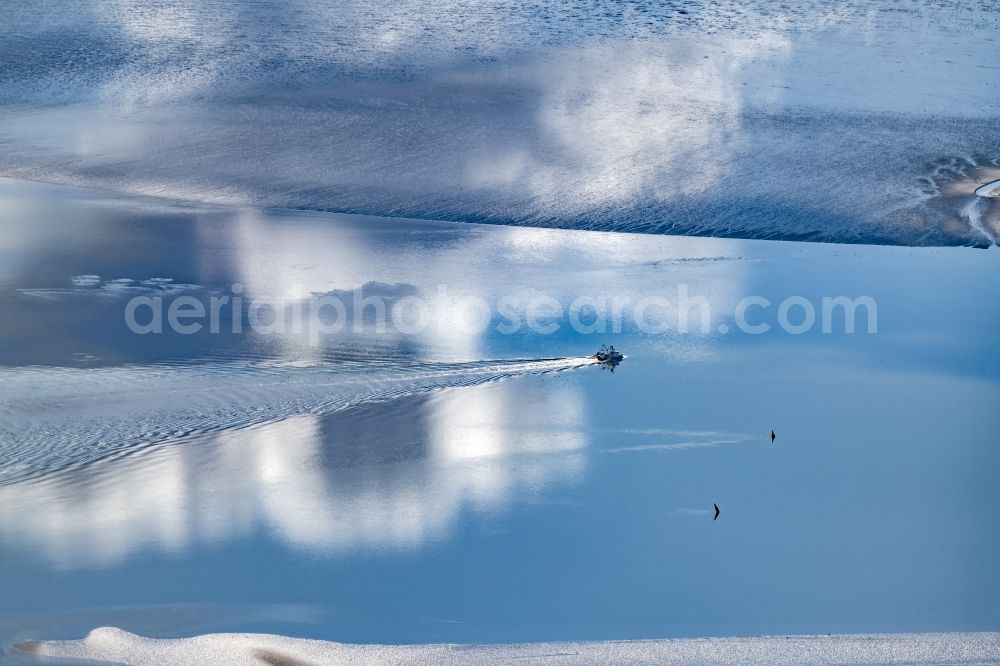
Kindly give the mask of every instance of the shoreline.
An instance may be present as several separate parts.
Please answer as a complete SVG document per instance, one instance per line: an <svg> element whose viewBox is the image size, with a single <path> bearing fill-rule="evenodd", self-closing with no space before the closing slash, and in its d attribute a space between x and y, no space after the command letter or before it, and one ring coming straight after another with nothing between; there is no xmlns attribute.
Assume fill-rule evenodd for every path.
<svg viewBox="0 0 1000 666"><path fill-rule="evenodd" d="M993 181L979 187L974 190L974 194L980 197L987 198L995 198L1000 197L1000 179Z"/></svg>
<svg viewBox="0 0 1000 666"><path fill-rule="evenodd" d="M995 241L985 245L976 243L912 244L872 240L845 242L821 238L781 238L746 235L716 235L696 233L667 233L630 229L602 229L583 226L578 227L532 222L518 223L502 220L476 219L461 219L407 215L392 215L362 210L258 205L250 202L204 200L116 189L98 184L68 182L27 178L0 173L0 188L21 185L32 187L64 189L84 193L107 195L108 199L125 204L146 205L152 206L158 204L171 208L227 213L240 210L257 210L276 214L352 216L392 221L447 225L467 225L475 227L498 227L514 229L534 229L548 231L586 232L612 236L660 237L682 239L790 243L851 248L883 247L915 249L967 248L987 250L996 245ZM975 194L987 198L1000 197L1000 180L975 189ZM994 185L997 194L981 195L979 190ZM972 198L970 204L978 199Z"/></svg>
<svg viewBox="0 0 1000 666"><path fill-rule="evenodd" d="M889 664L1000 663L1000 632L798 635L557 642L477 645L437 644L385 645L375 644L349 644L265 634L236 633L205 634L187 638L150 639L115 628L104 627L93 630L81 640L24 642L13 646L21 654L51 658L105 660L147 664L223 663L239 658L242 663L301 665L323 663L367 663L391 661L402 664L438 664L505 663L512 660L544 659L546 663L565 664L641 663L676 664Z"/></svg>

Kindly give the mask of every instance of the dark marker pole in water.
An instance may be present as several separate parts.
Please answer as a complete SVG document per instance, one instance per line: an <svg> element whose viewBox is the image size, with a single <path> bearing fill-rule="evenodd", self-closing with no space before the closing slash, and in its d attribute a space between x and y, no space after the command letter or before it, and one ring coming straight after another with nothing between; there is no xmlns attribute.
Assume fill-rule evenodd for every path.
<svg viewBox="0 0 1000 666"><path fill-rule="evenodd" d="M770 435L772 443L773 443L776 437L776 435L774 431L772 430Z"/></svg>
<svg viewBox="0 0 1000 666"><path fill-rule="evenodd" d="M720 513L720 510L717 504L713 503L715 514L713 520L713 521L717 520L718 517Z"/></svg>

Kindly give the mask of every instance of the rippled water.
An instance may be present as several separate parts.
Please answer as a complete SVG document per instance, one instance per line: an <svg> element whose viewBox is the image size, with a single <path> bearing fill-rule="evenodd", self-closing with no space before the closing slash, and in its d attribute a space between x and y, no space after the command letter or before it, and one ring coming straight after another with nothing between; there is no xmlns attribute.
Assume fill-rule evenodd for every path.
<svg viewBox="0 0 1000 666"><path fill-rule="evenodd" d="M442 3L373 7L367 3L165 2L35 2L11 7L0 44L0 175L94 186L194 200L522 225L715 236L915 245L991 245L1000 228L996 201L974 202L973 189L999 175L997 37L1000 13L992 2L827 3L589 3L585 5Z"/></svg>
<svg viewBox="0 0 1000 666"><path fill-rule="evenodd" d="M264 364L211 364L78 369L32 367L4 371L5 390L12 398L5 401L0 430L4 445L0 458L0 484L9 484L134 451L153 444L189 439L211 432L233 430L307 414L324 414L365 404L397 400L450 387L474 386L518 376L579 368L596 363L591 358L519 360L455 364L411 362L370 364L360 360L291 368Z"/></svg>

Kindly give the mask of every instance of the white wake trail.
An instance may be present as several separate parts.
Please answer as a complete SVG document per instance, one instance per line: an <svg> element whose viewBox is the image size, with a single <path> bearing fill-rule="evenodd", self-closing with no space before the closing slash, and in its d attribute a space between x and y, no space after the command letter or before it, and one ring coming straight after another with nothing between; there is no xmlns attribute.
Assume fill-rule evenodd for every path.
<svg viewBox="0 0 1000 666"><path fill-rule="evenodd" d="M263 424L302 414L321 414L370 403L382 402L449 388L474 386L523 375L558 372L595 364L589 357L525 360L490 360L467 363L399 363L375 368L365 363L324 364L306 367L252 363L212 363L196 365L153 365L87 369L28 367L0 370L0 486L40 477L57 471L170 441Z"/></svg>

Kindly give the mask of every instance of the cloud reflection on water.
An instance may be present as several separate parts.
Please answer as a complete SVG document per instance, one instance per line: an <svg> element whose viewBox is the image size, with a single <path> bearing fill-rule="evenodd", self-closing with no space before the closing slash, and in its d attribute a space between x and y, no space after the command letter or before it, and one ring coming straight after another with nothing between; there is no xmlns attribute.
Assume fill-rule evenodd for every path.
<svg viewBox="0 0 1000 666"><path fill-rule="evenodd" d="M0 486L0 526L6 542L35 551L60 568L108 566L148 549L180 554L200 543L220 543L268 530L292 548L331 551L354 548L415 547L446 536L466 512L491 513L559 484L579 482L587 467L586 405L572 383L520 379L473 388L459 388L325 414L297 413L279 422L170 442L139 451L125 447L76 471ZM87 232L69 259L52 248L46 228L62 219L59 211L79 209L79 192L29 185L33 193L14 221L32 231L6 247L19 268L8 277L15 289L73 285L72 276L102 274L102 280L131 274L131 257L141 256L160 273L176 263L175 243L183 243L183 276L218 290L239 281L246 295L291 303L306 293L349 290L375 281L429 296L436 326L417 336L328 336L314 349L301 332L239 338L251 358L323 368L318 358L334 359L352 345L365 359L393 358L390 374L426 360L491 358L567 355L595 347L600 336L583 338L572 332L533 340L456 326L464 311L434 300L439 285L492 302L501 295L545 292L566 304L580 295L606 299L668 294L681 281L711 302L714 316L723 318L738 299L750 269L739 253L741 242L426 223L284 212L172 210L155 224L140 204L132 210L96 200L87 204ZM127 364L92 372L64 369L52 350L87 351L106 335L106 319L87 323L76 315L94 304L67 287L55 301L35 299L17 340L45 333L48 369L17 368L33 384L55 381L59 391L32 388L38 400L74 399L102 424L148 422L156 432L171 432L175 415L226 403L228 391L238 391L236 407L253 407L262 396L276 405L293 397L279 383L256 388L249 375L211 377L200 392L181 381L220 353L212 336L194 337L176 350L179 365L133 376ZM72 438L61 448L51 436L32 443L33 464L72 458L93 448ZM131 335L121 350L138 359L171 352L171 340ZM128 400L107 400L95 378L123 374L130 377ZM671 336L674 354L712 344L711 336ZM332 375L325 393L350 390L353 385ZM350 378L361 392L372 390L373 377ZM52 327L55 315L78 323L73 327ZM74 412L52 414L68 428ZM126 243L123 228L144 230ZM28 411L24 418L43 419L43 413ZM187 355L202 360L185 366ZM101 438L117 436L103 427ZM122 239L121 247L103 239Z"/></svg>
<svg viewBox="0 0 1000 666"><path fill-rule="evenodd" d="M660 201L699 194L717 186L728 170L731 157L746 146L741 116L747 102L742 84L747 77L744 67L755 59L779 62L789 48L789 40L777 33L764 32L755 37L613 44L561 51L507 76L522 78L539 91L535 134L513 142L514 147L494 146L467 162L467 185L523 193L551 215L572 215L641 200Z"/></svg>
<svg viewBox="0 0 1000 666"><path fill-rule="evenodd" d="M944 7L925 2L902 14L890 3L855 3L834 8L773 2L690 4L683 15L663 2L644 5L511 6L442 2L373 7L362 3L204 4L173 0L153 4L120 0L114 3L81 3L68 26L62 5L43 3L13 17L15 57L0 59L4 118L0 174L59 182L98 185L128 192L218 203L365 212L383 215L663 233L925 245L987 243L955 201L927 205L919 182L935 160L964 157L995 166L997 154L991 72L979 63L992 46L989 10L974 4Z"/></svg>
<svg viewBox="0 0 1000 666"><path fill-rule="evenodd" d="M416 357L455 360L477 360L497 353L489 350L505 342L495 326L477 327L478 312L469 303L473 298L494 308L489 317L496 323L500 316L495 307L503 297L517 301L520 315L531 298L542 295L553 298L567 309L580 296L600 304L631 303L623 312L623 330L635 332L637 328L633 306L647 297L665 298L666 306L643 313L652 322L669 322L673 356L704 345L719 323L732 313L750 273L739 241L673 238L652 239L631 235L581 233L512 227L479 227L413 223L349 216L332 218L310 214L272 213L244 209L232 226L206 225L198 227L202 276L207 281L225 280L240 284L246 297L263 299L288 307L315 294L337 293L345 298L365 295L384 297L389 307L399 295L414 295L427 306L428 327L409 336L391 328L375 336L367 335L362 344L406 351ZM309 343L310 331L285 330L272 337L288 361L315 358L343 343L345 335L328 336L320 347ZM691 335L677 335L679 285L684 285L692 298L705 298L710 316L708 331L701 330L698 307L691 306ZM566 353L548 344L552 356ZM521 338L507 335L509 345Z"/></svg>
<svg viewBox="0 0 1000 666"><path fill-rule="evenodd" d="M0 486L0 528L5 540L33 550L59 568L103 567L119 563L145 549L181 554L197 544L223 543L265 530L291 548L325 552L362 548L413 548L446 536L466 511L494 513L514 502L541 495L554 485L578 483L587 466L585 422L581 395L571 386L520 385L509 382L483 387L453 390L319 416L305 415L262 426L154 449L117 460L103 460L88 468L31 483Z"/></svg>

